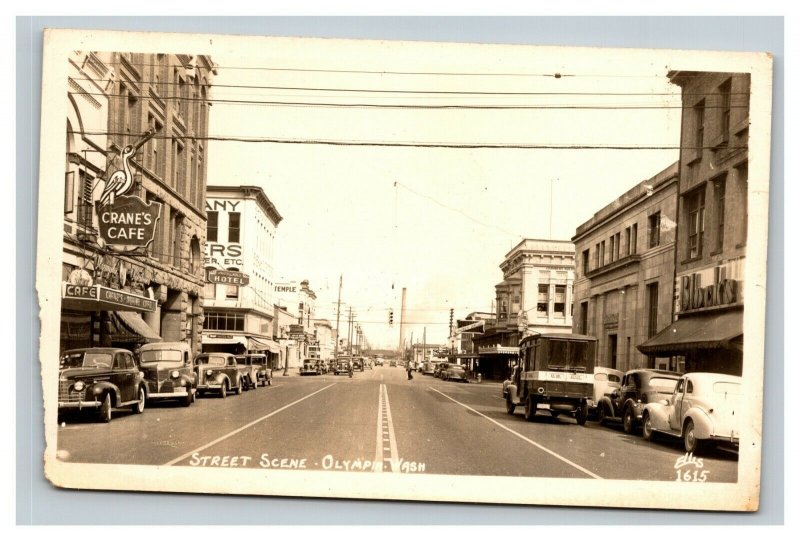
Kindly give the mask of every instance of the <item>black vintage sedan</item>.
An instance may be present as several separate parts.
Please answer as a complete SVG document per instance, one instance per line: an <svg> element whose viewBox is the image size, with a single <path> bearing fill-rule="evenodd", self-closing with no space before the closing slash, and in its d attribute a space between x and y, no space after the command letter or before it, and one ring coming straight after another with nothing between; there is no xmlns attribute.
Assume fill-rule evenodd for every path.
<svg viewBox="0 0 800 541"><path fill-rule="evenodd" d="M117 348L84 348L64 351L60 357L58 407L59 413L69 410L96 410L101 422L110 422L113 408L131 407L134 413L143 413L145 406L147 392L142 373L131 351Z"/></svg>
<svg viewBox="0 0 800 541"><path fill-rule="evenodd" d="M452 363L448 363L447 367L443 369L442 375L442 379L446 381L459 381L463 382L468 383L467 374L464 366Z"/></svg>

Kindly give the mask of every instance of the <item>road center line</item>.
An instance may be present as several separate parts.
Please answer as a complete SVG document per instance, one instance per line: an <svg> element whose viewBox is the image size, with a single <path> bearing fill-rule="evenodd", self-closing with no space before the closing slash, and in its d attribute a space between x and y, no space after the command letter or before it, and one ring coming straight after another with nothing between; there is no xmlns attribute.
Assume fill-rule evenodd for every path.
<svg viewBox="0 0 800 541"><path fill-rule="evenodd" d="M373 470L375 472L383 472L383 461L382 438L382 424L383 400L382 383L378 388L379 394L378 392L377 425L376 448Z"/></svg>
<svg viewBox="0 0 800 541"><path fill-rule="evenodd" d="M400 469L400 462L398 454L394 429L388 395L388 391L385 384L381 384L384 397L384 407L388 423L389 438L391 457L391 468L393 473L399 473Z"/></svg>
<svg viewBox="0 0 800 541"><path fill-rule="evenodd" d="M511 433L530 444L536 447L562 461L595 479L603 479L603 478L586 469L564 457L534 441L474 409L456 400L434 388L428 387L430 389L440 394L446 398L482 417L493 423L503 429Z"/></svg>
<svg viewBox="0 0 800 541"><path fill-rule="evenodd" d="M331 387L337 383L333 383L307 395L268 414L259 418L208 443L176 458L164 464L164 466L168 466L173 465L189 457L193 454L206 449L220 442L281 412L286 409Z"/></svg>

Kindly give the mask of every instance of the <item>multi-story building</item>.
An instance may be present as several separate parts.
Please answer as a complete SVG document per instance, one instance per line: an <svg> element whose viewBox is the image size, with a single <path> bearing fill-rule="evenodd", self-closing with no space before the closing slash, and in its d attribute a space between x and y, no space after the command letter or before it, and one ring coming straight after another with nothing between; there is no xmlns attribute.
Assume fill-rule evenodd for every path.
<svg viewBox="0 0 800 541"><path fill-rule="evenodd" d="M503 281L495 286L497 307L495 325L486 327L484 334L475 336L472 342L478 346L480 372L484 378L498 379L506 376L510 366L515 363L519 352L519 341L527 332L550 333L572 333L572 300L575 258L574 246L571 241L525 239L507 253L500 267L503 272Z"/></svg>
<svg viewBox="0 0 800 541"><path fill-rule="evenodd" d="M167 54L147 54L126 52L106 53L75 51L69 59L67 138L64 213L64 236L61 347L111 345L135 349L140 343L157 340L190 342L197 353L200 346L203 277L202 248L205 238L205 197L209 93L215 69L210 57ZM137 223L125 223L125 216L137 216Z"/></svg>
<svg viewBox="0 0 800 541"><path fill-rule="evenodd" d="M273 340L274 307L273 302L273 281L274 243L277 227L282 217L262 189L255 186L242 186L232 187L208 185L205 206L208 220L205 256L206 283L204 289L205 319L203 329L203 351L258 352L270 353L277 362L280 347Z"/></svg>
<svg viewBox="0 0 800 541"><path fill-rule="evenodd" d="M674 71L668 74L670 81L681 88L683 105L681 131L680 172L676 246L675 307L676 321L638 348L647 355L678 355L684 359L686 371L710 371L741 375L742 363L744 288L744 265L747 241L748 147L750 75L742 74Z"/></svg>
<svg viewBox="0 0 800 541"><path fill-rule="evenodd" d="M573 305L574 309L573 332L590 335L598 339L596 364L624 371L642 367L680 369L675 358L646 357L635 348L672 322L675 233L677 213L678 164L675 163L651 178L641 182L596 213L592 218L579 226L572 240L575 244L577 259Z"/></svg>
<svg viewBox="0 0 800 541"><path fill-rule="evenodd" d="M276 331L276 336L279 336L282 349L290 353L286 357L289 368L302 366L303 359L309 356L309 346L314 347L317 340L315 333L316 293L310 289L308 279L300 282L285 282L274 285L276 309L280 316L279 327Z"/></svg>
<svg viewBox="0 0 800 541"><path fill-rule="evenodd" d="M309 350L316 348L319 358L323 360L329 360L333 358L334 354L334 337L335 333L330 321L323 319L318 319L314 324L315 332L314 330L315 338L309 346Z"/></svg>

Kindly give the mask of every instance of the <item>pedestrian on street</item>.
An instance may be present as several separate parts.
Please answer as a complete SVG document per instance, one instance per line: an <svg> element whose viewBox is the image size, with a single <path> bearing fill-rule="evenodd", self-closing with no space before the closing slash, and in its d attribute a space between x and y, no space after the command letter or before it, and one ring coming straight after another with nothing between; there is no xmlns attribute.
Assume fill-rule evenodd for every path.
<svg viewBox="0 0 800 541"><path fill-rule="evenodd" d="M407 376L408 380L409 380L413 379L411 366L410 363L406 365L407 371Z"/></svg>

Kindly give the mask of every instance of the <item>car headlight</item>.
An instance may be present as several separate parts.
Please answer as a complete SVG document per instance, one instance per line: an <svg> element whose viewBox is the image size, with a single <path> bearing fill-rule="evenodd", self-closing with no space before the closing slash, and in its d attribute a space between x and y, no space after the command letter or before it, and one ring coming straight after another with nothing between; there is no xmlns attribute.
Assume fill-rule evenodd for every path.
<svg viewBox="0 0 800 541"><path fill-rule="evenodd" d="M206 375L208 376L211 376L213 372L211 369L209 369L206 371Z"/></svg>
<svg viewBox="0 0 800 541"><path fill-rule="evenodd" d="M180 375L178 370L173 370L170 375L171 375L172 378L178 378L179 376Z"/></svg>
<svg viewBox="0 0 800 541"><path fill-rule="evenodd" d="M75 391L82 391L85 387L85 385L83 381L77 381L74 385L73 387Z"/></svg>

